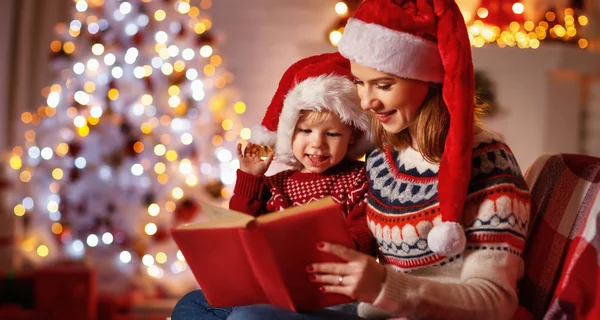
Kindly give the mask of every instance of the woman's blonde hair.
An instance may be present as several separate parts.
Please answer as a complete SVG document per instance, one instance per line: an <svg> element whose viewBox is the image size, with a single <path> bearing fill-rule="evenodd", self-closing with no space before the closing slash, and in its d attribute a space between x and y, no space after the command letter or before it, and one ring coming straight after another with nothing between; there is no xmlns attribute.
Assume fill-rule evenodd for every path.
<svg viewBox="0 0 600 320"><path fill-rule="evenodd" d="M371 126L374 133L374 140L377 147L382 151L385 145L390 145L397 150L401 150L412 145L413 139L421 155L429 162L436 163L440 161L444 151L445 141L448 133L450 121L450 115L447 107L442 98L442 85L436 84L431 86L421 107L417 118L413 124L414 138L409 134L409 127L398 133L388 133L381 124L375 117L371 116ZM487 105L480 100L475 98L474 124L480 124L479 116L483 114Z"/></svg>

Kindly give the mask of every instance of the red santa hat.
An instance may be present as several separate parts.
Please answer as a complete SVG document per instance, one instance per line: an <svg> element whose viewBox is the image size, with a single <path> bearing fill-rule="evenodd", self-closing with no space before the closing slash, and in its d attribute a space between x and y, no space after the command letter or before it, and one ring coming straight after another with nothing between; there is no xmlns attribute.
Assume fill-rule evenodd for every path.
<svg viewBox="0 0 600 320"><path fill-rule="evenodd" d="M446 256L454 255L463 251L466 243L466 238L460 223L470 177L474 126L473 121L474 75L469 38L463 17L454 0L365 0L357 10L353 18L349 19L338 47L343 56L361 65L400 77L442 84L442 96L450 114L450 122L443 155L440 162L438 192L442 219L442 223L435 224L428 236L428 245L433 252Z"/></svg>
<svg viewBox="0 0 600 320"><path fill-rule="evenodd" d="M369 117L360 107L360 101L350 73L350 66L349 61L336 52L323 54L306 58L299 61L290 66L281 79L278 88L267 109L261 125L254 127L249 141L256 144L271 146L275 146L275 156L277 161L292 166L298 166L299 163L293 154L291 144L296 124L302 110L322 112L327 111L331 112L338 116L342 122L347 124L362 132L361 136L348 148L347 158L356 159L372 149L373 145L369 129Z"/></svg>

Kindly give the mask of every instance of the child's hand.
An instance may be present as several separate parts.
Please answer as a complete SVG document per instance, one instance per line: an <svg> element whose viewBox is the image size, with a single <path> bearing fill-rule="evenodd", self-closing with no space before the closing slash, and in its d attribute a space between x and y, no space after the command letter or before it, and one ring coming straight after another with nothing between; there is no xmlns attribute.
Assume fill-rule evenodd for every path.
<svg viewBox="0 0 600 320"><path fill-rule="evenodd" d="M266 159L262 160L260 157L260 150L261 146L252 143L248 143L248 144L242 153L242 147L239 142L237 145L237 154L240 164L240 170L253 175L257 176L264 175L268 169L274 156L274 152L272 151L269 152Z"/></svg>

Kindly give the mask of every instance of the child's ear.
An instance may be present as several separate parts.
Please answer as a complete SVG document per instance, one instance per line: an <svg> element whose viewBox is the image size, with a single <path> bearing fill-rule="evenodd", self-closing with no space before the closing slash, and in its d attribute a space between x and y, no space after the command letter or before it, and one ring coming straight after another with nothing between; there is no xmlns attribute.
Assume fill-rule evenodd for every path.
<svg viewBox="0 0 600 320"><path fill-rule="evenodd" d="M349 144L353 144L362 137L362 132L358 130L353 130L349 141Z"/></svg>

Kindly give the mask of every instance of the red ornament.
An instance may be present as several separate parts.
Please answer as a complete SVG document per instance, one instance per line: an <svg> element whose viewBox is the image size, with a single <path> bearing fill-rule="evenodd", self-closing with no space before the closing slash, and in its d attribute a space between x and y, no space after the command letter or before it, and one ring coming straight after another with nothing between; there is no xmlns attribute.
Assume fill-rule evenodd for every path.
<svg viewBox="0 0 600 320"><path fill-rule="evenodd" d="M166 228L159 226L156 233L154 234L153 239L155 242L159 243L164 242L164 241L169 239L170 238L170 234Z"/></svg>
<svg viewBox="0 0 600 320"><path fill-rule="evenodd" d="M78 155L82 148L81 143L77 141L76 141L69 144L69 150L68 152L71 157L75 157Z"/></svg>
<svg viewBox="0 0 600 320"><path fill-rule="evenodd" d="M190 199L185 199L178 204L174 212L175 219L177 224L183 223L187 223L193 220L197 216L200 211L200 207L197 201Z"/></svg>

